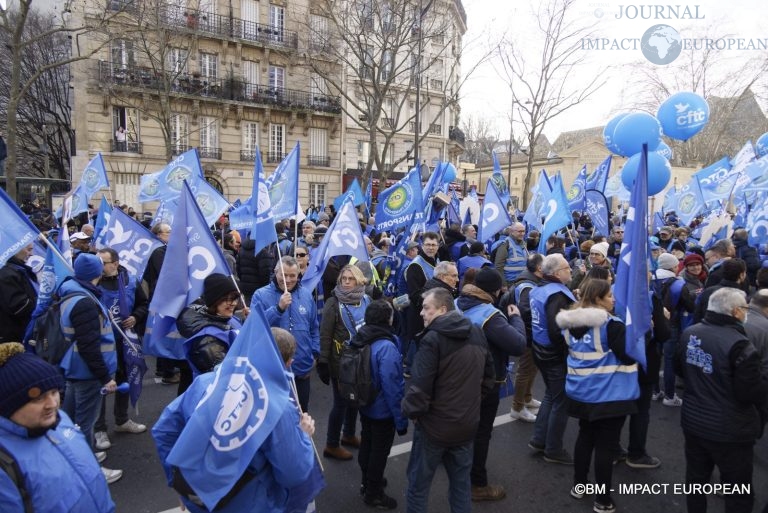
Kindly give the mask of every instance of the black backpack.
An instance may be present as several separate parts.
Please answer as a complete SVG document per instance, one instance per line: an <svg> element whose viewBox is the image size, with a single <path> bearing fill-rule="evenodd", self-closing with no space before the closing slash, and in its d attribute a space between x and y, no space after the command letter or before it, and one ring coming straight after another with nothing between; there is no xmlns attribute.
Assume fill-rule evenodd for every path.
<svg viewBox="0 0 768 513"><path fill-rule="evenodd" d="M64 302L75 296L90 297L86 294L81 292L73 292L62 297L55 299L48 309L35 319L31 335L28 344L34 347L37 355L49 363L55 366L61 362L65 355L72 345L72 341L67 341L62 329L61 322L61 309Z"/></svg>
<svg viewBox="0 0 768 513"><path fill-rule="evenodd" d="M374 387L371 365L371 344L358 345L352 340L349 344L345 344L340 355L339 368L339 391L343 399L348 406L359 408L371 404L378 394L378 390Z"/></svg>

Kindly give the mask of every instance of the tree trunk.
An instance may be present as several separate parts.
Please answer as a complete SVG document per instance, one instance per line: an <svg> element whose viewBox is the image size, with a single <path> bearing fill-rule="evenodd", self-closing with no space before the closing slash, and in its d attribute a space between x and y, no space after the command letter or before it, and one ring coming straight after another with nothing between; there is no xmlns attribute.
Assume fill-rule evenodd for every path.
<svg viewBox="0 0 768 513"><path fill-rule="evenodd" d="M6 191L11 200L17 202L17 148L17 119L16 115L19 103L18 93L19 73L17 66L12 66L12 72L9 101L7 107L7 122L6 126L7 134L7 155L5 165Z"/></svg>

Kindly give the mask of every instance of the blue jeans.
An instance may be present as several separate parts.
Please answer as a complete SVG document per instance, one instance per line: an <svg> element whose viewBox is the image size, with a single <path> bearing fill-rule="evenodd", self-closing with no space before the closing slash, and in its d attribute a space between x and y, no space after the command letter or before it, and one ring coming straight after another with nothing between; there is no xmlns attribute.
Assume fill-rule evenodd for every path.
<svg viewBox="0 0 768 513"><path fill-rule="evenodd" d="M416 424L413 437L413 444L407 470L409 483L407 493L407 513L426 513L428 509L428 499L433 478L438 465L442 463L446 470L449 480L449 502L452 513L469 513L471 509L471 493L470 474L473 458L473 441L459 446L449 447L441 447L430 441L420 427Z"/></svg>
<svg viewBox="0 0 768 513"><path fill-rule="evenodd" d="M562 452L563 448L563 437L567 425L568 417L565 390L565 381L567 368L565 362L543 364L535 359L545 384L546 390L537 417L534 427L534 432L531 441L534 445L545 446L545 455L554 456Z"/></svg>
<svg viewBox="0 0 768 513"><path fill-rule="evenodd" d="M63 409L78 426L85 436L86 440L93 450L93 429L99 414L101 405L102 397L100 391L103 385L97 380L83 380L79 381L67 380L66 383L63 405Z"/></svg>
<svg viewBox="0 0 768 513"><path fill-rule="evenodd" d="M343 435L346 437L354 437L356 428L358 408L347 406L339 391L339 383L337 378L331 378L331 386L333 394L333 404L329 414L326 442L327 447L338 447L340 442L340 435L343 427Z"/></svg>

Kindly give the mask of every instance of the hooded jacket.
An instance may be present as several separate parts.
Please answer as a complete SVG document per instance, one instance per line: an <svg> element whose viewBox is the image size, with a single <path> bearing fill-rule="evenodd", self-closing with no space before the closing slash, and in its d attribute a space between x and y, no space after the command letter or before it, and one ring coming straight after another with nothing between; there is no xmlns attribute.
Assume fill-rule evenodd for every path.
<svg viewBox="0 0 768 513"><path fill-rule="evenodd" d="M13 341L22 342L23 336L36 305L37 295L37 279L31 268L13 255L0 270L0 343Z"/></svg>
<svg viewBox="0 0 768 513"><path fill-rule="evenodd" d="M361 414L371 419L382 419L393 418L397 431L407 430L408 422L401 409L405 384L403 374L402 359L398 349L398 341L389 328L373 325L363 325L353 339L356 345L371 345L371 365L373 382L375 387L379 392L372 403L359 409Z"/></svg>
<svg viewBox="0 0 768 513"><path fill-rule="evenodd" d="M176 324L180 334L187 339L184 343L185 353L191 365L195 375L212 371L217 364L221 363L242 326L240 321L236 317L228 318L211 314L205 305L192 304L184 309L177 320Z"/></svg>
<svg viewBox="0 0 768 513"><path fill-rule="evenodd" d="M482 331L457 311L450 311L437 317L418 335L420 346L411 368L412 378L407 388L402 404L403 413L409 418L414 419L433 443L447 448L462 445L473 441L478 424L482 397L493 389L495 378L492 358Z"/></svg>

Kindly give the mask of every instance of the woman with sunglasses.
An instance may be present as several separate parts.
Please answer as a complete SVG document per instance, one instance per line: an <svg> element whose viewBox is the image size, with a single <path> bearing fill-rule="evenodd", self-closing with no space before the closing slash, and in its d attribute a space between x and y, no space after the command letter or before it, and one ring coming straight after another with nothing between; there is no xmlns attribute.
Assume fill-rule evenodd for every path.
<svg viewBox="0 0 768 513"><path fill-rule="evenodd" d="M325 457L341 460L351 460L354 455L339 444L359 448L360 440L355 434L358 409L347 406L338 388L339 362L342 349L364 324L365 311L372 300L365 292L366 280L361 270L354 265L348 264L342 268L335 288L325 303L320 328L320 354L317 366L318 375L323 383L332 385L333 405L329 415L326 446L323 453ZM340 436L343 429L344 436Z"/></svg>
<svg viewBox="0 0 768 513"><path fill-rule="evenodd" d="M176 323L180 334L187 339L184 341L185 353L195 376L212 371L224 358L242 326L240 318L235 317L235 312L241 301L241 296L231 277L222 274L214 273L205 278L202 300L204 304L193 303L182 311ZM243 315L247 315L248 310L244 308Z"/></svg>

